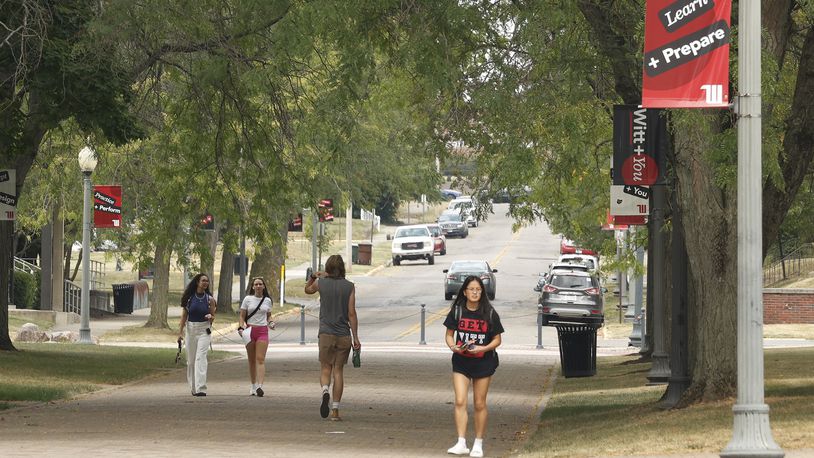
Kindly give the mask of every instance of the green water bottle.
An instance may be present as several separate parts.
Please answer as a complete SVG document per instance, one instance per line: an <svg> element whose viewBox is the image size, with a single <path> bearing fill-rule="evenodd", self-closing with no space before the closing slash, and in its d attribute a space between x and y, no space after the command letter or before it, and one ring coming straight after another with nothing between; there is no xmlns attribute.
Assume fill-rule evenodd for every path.
<svg viewBox="0 0 814 458"><path fill-rule="evenodd" d="M357 368L361 366L361 361L360 357L361 349L353 349L353 353L352 360L353 367Z"/></svg>

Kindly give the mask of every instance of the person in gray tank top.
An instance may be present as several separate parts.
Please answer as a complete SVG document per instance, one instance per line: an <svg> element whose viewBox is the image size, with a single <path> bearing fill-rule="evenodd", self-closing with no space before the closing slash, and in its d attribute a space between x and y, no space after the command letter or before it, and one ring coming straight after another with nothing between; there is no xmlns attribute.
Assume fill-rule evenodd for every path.
<svg viewBox="0 0 814 458"><path fill-rule="evenodd" d="M333 421L340 421L339 408L344 386L343 370L352 348L359 351L361 345L358 335L358 322L355 307L355 285L345 278L344 261L340 255L332 255L327 259L324 272L316 272L311 275L305 287L305 292L309 294L320 293L319 336L319 360L321 365L320 384L322 390L320 412L322 419L330 416ZM333 379L333 389L329 388Z"/></svg>

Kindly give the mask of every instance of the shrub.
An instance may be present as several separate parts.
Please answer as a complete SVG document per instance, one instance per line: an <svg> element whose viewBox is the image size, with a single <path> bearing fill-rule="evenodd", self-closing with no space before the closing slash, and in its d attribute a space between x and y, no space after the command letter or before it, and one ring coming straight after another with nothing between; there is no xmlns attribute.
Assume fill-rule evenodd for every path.
<svg viewBox="0 0 814 458"><path fill-rule="evenodd" d="M36 276L25 272L14 271L13 296L13 303L20 309L28 309L39 308L39 303L35 302L39 295L39 285Z"/></svg>

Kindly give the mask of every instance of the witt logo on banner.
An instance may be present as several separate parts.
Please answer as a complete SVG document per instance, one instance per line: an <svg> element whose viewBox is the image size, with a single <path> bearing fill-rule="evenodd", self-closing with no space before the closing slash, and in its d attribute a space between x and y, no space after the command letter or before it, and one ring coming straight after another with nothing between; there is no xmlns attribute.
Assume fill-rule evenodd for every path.
<svg viewBox="0 0 814 458"><path fill-rule="evenodd" d="M723 101L723 85L711 85L707 84L701 86L701 90L704 91L706 103L712 105L720 105Z"/></svg>

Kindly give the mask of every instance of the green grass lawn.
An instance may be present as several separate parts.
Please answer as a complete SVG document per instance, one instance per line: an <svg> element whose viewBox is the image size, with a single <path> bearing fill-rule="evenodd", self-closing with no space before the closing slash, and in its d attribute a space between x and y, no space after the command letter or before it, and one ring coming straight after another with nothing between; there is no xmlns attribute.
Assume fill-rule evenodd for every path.
<svg viewBox="0 0 814 458"><path fill-rule="evenodd" d="M553 393L542 415L538 429L532 433L521 456L568 457L675 454L682 453L716 453L721 451L732 437L734 399L697 404L684 409L664 410L656 406L666 386L644 386L651 363L641 361L634 356L598 358L596 376L585 378L557 378ZM770 420L774 438L781 447L789 450L814 447L814 419L811 415L814 398L814 348L767 350L765 354L765 385L766 401L770 408Z"/></svg>
<svg viewBox="0 0 814 458"><path fill-rule="evenodd" d="M18 352L0 352L0 402L0 411L27 402L44 402L67 398L113 385L121 385L162 371L179 370L184 367L182 363L174 364L177 350L73 344L41 344L17 343ZM211 361L223 359L233 355L228 352L214 351L209 353Z"/></svg>

